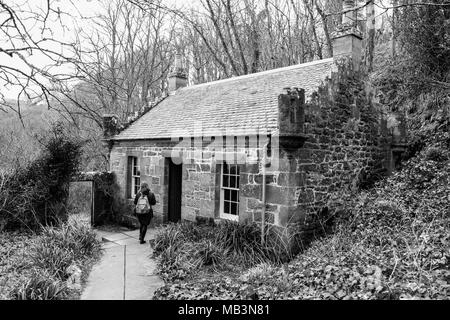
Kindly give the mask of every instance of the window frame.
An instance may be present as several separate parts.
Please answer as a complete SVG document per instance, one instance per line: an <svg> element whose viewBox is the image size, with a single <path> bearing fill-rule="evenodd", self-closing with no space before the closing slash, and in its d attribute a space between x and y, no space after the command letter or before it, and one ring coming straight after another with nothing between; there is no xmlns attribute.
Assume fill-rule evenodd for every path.
<svg viewBox="0 0 450 320"><path fill-rule="evenodd" d="M220 207L219 214L220 218L229 220L234 221L239 221L239 216L240 192L240 166L236 164L229 164L224 161L221 165L220 178ZM236 179L237 188L231 187L223 187L224 177L224 172L225 166L235 166L237 170L236 174L231 175L230 172L226 175L229 177L234 176L239 179ZM236 207L237 213L236 215L224 212L224 207L226 201L230 203L236 203ZM230 200L225 200L225 190L229 190L237 191L237 201L231 201L231 191L230 192Z"/></svg>
<svg viewBox="0 0 450 320"><path fill-rule="evenodd" d="M141 173L140 162L139 157L135 156L131 156L130 158L131 162L131 167L130 165L131 170L130 174L131 178L130 189L130 195L132 199L134 199L138 192L140 187L141 177ZM137 168L139 174L135 174L135 169ZM139 182L136 186L136 179L138 178Z"/></svg>

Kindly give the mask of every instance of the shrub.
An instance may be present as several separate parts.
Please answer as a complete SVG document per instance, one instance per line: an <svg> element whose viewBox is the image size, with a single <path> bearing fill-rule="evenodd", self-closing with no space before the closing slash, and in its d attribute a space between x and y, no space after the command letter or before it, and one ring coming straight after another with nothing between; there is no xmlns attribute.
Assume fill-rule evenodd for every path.
<svg viewBox="0 0 450 320"><path fill-rule="evenodd" d="M163 250L168 247L172 246L176 246L181 243L190 242L197 242L203 239L211 237L213 231L210 227L196 224L191 222L185 221L177 223L171 223L164 226L158 227L157 234L155 240L153 249L156 255Z"/></svg>
<svg viewBox="0 0 450 320"><path fill-rule="evenodd" d="M199 225L188 222L167 225L159 228L154 243L154 255L159 258L159 267L161 275L168 280L183 279L203 266L223 270L229 268L236 269L236 267L251 266L265 262L271 262L277 264L287 261L293 257L290 244L290 239L273 228L268 228L264 246L261 242L261 228L256 224L241 224L234 222L224 221L215 226Z"/></svg>
<svg viewBox="0 0 450 320"><path fill-rule="evenodd" d="M194 255L200 257L203 265L207 266L220 267L224 262L228 254L228 250L221 247L215 242L208 240L203 240L194 250Z"/></svg>
<svg viewBox="0 0 450 320"><path fill-rule="evenodd" d="M448 156L446 152L440 148L436 147L431 147L426 150L425 159L428 160L439 162L442 162L448 160Z"/></svg>
<svg viewBox="0 0 450 320"><path fill-rule="evenodd" d="M13 282L6 290L11 299L63 299L78 293L81 283L80 273L100 254L100 241L96 239L94 231L88 225L78 221L71 220L59 227L48 226L42 228L40 233L22 239L14 233L11 239L5 238L5 244L13 244L14 253L4 260L0 258L0 264L6 264L7 268L3 269L7 274L5 279ZM14 249L14 245L22 250L21 251ZM22 244L15 243L16 241Z"/></svg>
<svg viewBox="0 0 450 320"><path fill-rule="evenodd" d="M17 300L60 300L65 298L69 293L67 288L65 284L60 280L56 278L50 273L43 271L39 269L35 269L30 276L29 280L17 287L13 289L10 293L11 298Z"/></svg>
<svg viewBox="0 0 450 320"><path fill-rule="evenodd" d="M253 267L248 269L241 277L241 280L251 282L257 282L266 279L275 275L277 274L278 268L269 263L264 262Z"/></svg>
<svg viewBox="0 0 450 320"><path fill-rule="evenodd" d="M74 255L70 249L63 247L61 247L59 243L53 242L51 238L42 237L36 241L36 242L33 246L30 255L30 260L34 266L40 269L48 270L49 273L61 279L65 280L68 276L66 272L67 269L72 263Z"/></svg>
<svg viewBox="0 0 450 320"><path fill-rule="evenodd" d="M206 240L211 234L206 227L185 221L176 224L172 223L159 228L153 245L154 255L159 257L159 266L163 277L167 279L182 279L189 275L192 271L197 269L206 264L216 265L219 260L220 253L217 252L221 250Z"/></svg>
<svg viewBox="0 0 450 320"><path fill-rule="evenodd" d="M61 247L67 248L68 250L72 251L76 259L79 259L85 256L90 256L95 254L100 248L100 244L93 229L89 225L78 220L71 220L58 228L49 226L42 228L42 237L57 243Z"/></svg>
<svg viewBox="0 0 450 320"><path fill-rule="evenodd" d="M160 272L163 277L168 280L183 279L187 276L194 270L198 270L202 266L203 262L202 258L197 255L195 251L196 247L196 243L192 243L179 243L175 246L171 245L160 251L159 258L159 265L161 272Z"/></svg>
<svg viewBox="0 0 450 320"><path fill-rule="evenodd" d="M251 266L268 261L279 264L290 260L293 255L292 249L294 249L293 242L296 235L294 230L290 230L291 235L283 234L275 227L268 226L264 238L265 243L261 244L261 227L257 223L245 224L229 221L223 221L215 229L214 233L216 243L219 243L223 248L227 250L244 265Z"/></svg>
<svg viewBox="0 0 450 320"><path fill-rule="evenodd" d="M49 226L43 228L41 233L33 244L31 248L30 258L34 265L38 267L46 270L64 280L70 275L67 272L68 267L75 262L81 261L87 257L93 256L99 252L100 248L100 244L96 237L95 232L87 225L76 220L72 220L58 228Z"/></svg>
<svg viewBox="0 0 450 320"><path fill-rule="evenodd" d="M186 233L182 232L182 228L181 226L183 223L179 225L174 224L170 224L164 227L159 227L157 233L153 246L154 252L155 255L159 255L168 248L175 248L180 245L183 241L183 239L186 235Z"/></svg>
<svg viewBox="0 0 450 320"><path fill-rule="evenodd" d="M240 262L250 266L264 261L265 253L264 249L261 245L261 232L256 225L250 224L241 224L229 221L223 221L215 229L215 236L214 241L219 244L225 249L229 250L232 256Z"/></svg>
<svg viewBox="0 0 450 320"><path fill-rule="evenodd" d="M42 150L40 156L24 167L17 167L11 172L0 174L0 218L5 229L28 228L36 231L42 225L52 224L57 225L67 220L66 204L68 196L68 186L73 175L77 173L81 151L81 142L67 134L62 124L56 123L46 137L41 138Z"/></svg>

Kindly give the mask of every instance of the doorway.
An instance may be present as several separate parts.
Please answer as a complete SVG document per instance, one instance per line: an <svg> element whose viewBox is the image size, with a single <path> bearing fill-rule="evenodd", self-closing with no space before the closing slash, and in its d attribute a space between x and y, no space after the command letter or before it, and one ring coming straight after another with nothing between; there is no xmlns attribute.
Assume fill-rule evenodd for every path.
<svg viewBox="0 0 450 320"><path fill-rule="evenodd" d="M94 181L72 181L69 185L69 193L67 207L69 214L69 219L81 221L89 223L94 226L94 209L95 204L94 187Z"/></svg>
<svg viewBox="0 0 450 320"><path fill-rule="evenodd" d="M181 218L181 205L182 183L182 164L177 164L173 163L172 159L168 158L167 160L169 168L169 181L168 212L168 218L169 222L178 222Z"/></svg>

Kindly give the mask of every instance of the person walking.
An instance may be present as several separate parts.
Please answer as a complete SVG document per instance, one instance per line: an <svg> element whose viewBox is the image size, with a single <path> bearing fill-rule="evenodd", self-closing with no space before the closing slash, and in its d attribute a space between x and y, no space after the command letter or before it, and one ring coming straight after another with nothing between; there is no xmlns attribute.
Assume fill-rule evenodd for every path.
<svg viewBox="0 0 450 320"><path fill-rule="evenodd" d="M155 195L151 191L147 183L141 183L140 191L136 195L134 200L135 208L135 214L139 220L140 228L140 234L139 239L141 245L147 242L144 239L147 231L147 228L150 223L153 216L153 211L152 206L156 204Z"/></svg>

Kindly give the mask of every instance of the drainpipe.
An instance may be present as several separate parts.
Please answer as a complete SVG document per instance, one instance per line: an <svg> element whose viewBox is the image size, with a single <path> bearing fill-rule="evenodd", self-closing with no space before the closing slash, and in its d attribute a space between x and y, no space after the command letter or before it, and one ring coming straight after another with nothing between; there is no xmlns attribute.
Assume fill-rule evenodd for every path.
<svg viewBox="0 0 450 320"><path fill-rule="evenodd" d="M264 245L265 239L264 240L265 230L265 220L266 200L266 161L268 142L266 142L263 147L262 168L262 202L263 208L262 206L261 223L261 244Z"/></svg>

